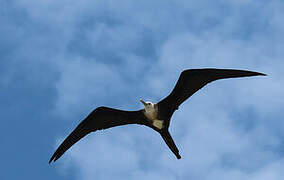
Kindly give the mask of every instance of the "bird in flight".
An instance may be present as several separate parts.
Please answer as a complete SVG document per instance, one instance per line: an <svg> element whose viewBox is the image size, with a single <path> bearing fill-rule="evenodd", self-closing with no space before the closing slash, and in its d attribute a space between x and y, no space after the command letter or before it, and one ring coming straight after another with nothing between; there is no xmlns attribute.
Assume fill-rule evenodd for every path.
<svg viewBox="0 0 284 180"><path fill-rule="evenodd" d="M134 111L126 111L102 106L95 109L81 122L61 144L51 157L49 163L58 160L68 149L82 138L88 134L96 131L123 125L134 124L144 125L149 127L159 133L169 148L175 155L177 159L181 158L179 151L168 130L170 125L170 121L173 114L185 100L186 100L196 92L210 82L221 79L254 76L265 76L266 74L244 70L226 69L219 69L208 68L204 69L189 69L182 72L174 88L170 94L159 102L158 103L146 102L140 99L145 108Z"/></svg>

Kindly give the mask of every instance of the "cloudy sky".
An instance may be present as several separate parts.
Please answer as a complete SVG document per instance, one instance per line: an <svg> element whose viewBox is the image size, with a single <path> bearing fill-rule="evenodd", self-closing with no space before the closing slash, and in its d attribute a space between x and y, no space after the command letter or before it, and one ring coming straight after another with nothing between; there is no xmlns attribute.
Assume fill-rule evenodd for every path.
<svg viewBox="0 0 284 180"><path fill-rule="evenodd" d="M137 0L0 0L0 106L1 120L0 133L1 147L0 180L25 179L62 180L151 179L159 180L164 179L174 180L181 179L228 180L278 180L284 178L284 117L283 113L284 105L284 50L284 2L280 0L158 0L151 1ZM107 130L91 134L75 145L54 164L49 165L48 160L58 145L89 112L101 105L128 110L143 108L139 98L156 102L170 93L182 69L206 67L246 69L265 73L270 76L222 80L211 83L193 96L174 114L170 129L182 156L182 160L177 160L164 143L159 135L148 128L131 125Z"/></svg>

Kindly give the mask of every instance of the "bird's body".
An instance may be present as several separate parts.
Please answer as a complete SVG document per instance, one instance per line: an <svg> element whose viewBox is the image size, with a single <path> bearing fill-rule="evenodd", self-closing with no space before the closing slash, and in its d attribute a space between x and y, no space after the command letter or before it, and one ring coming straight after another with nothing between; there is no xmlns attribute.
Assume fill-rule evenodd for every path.
<svg viewBox="0 0 284 180"><path fill-rule="evenodd" d="M144 104L145 108L143 111L143 113L150 123L151 124L155 127L161 130L163 127L164 120L158 119L158 105L151 102L145 102L141 99L140 101Z"/></svg>
<svg viewBox="0 0 284 180"><path fill-rule="evenodd" d="M162 137L168 146L178 159L180 159L179 151L174 142L168 130L171 118L173 114L185 100L207 84L218 79L242 77L264 75L264 74L256 72L230 69L190 69L182 72L173 90L168 96L157 103L147 102L140 100L146 108L135 111L126 111L105 107L99 107L89 114L61 144L50 159L49 163L58 159L75 143L88 134L95 131L128 124L138 124L147 126L158 132Z"/></svg>
<svg viewBox="0 0 284 180"><path fill-rule="evenodd" d="M157 119L158 115L158 108L157 104L155 104L151 102L144 102L143 100L139 100L145 105L145 108L143 112L146 117L150 120L154 120Z"/></svg>

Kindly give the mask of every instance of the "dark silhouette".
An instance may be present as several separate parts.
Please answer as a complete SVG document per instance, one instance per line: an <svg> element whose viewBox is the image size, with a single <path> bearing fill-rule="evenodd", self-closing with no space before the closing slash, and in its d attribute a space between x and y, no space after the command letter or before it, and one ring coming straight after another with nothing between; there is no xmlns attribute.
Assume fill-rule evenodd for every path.
<svg viewBox="0 0 284 180"><path fill-rule="evenodd" d="M225 69L206 69L194 69L184 70L181 74L172 92L165 98L156 104L140 100L146 108L135 111L126 111L105 107L98 107L86 117L64 141L58 148L50 159L49 163L54 162L59 158L75 143L88 134L95 131L128 124L138 124L147 126L158 132L162 137L172 152L176 155L177 159L181 158L179 151L174 142L168 130L171 118L173 114L183 102L200 89L210 82L220 79L231 78L265 75L261 73L243 70Z"/></svg>

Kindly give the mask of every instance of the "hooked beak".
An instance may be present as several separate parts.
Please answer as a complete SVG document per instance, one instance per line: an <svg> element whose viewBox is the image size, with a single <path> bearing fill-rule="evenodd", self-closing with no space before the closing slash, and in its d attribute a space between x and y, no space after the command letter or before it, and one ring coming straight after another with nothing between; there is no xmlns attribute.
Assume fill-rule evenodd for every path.
<svg viewBox="0 0 284 180"><path fill-rule="evenodd" d="M146 102L144 102L141 98L140 101L145 107L147 105Z"/></svg>

